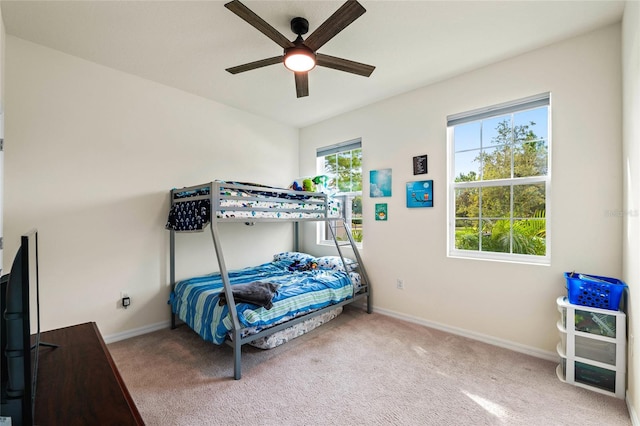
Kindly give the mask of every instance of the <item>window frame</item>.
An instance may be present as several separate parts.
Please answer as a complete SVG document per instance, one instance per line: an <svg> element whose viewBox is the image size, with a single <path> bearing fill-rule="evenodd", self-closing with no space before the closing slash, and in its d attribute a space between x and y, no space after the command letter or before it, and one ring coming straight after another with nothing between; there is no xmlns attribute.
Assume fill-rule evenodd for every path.
<svg viewBox="0 0 640 426"><path fill-rule="evenodd" d="M549 265L551 260L551 234L550 229L551 203L552 161L551 157L552 149L551 94L547 92L527 98L453 115L447 117L447 218L448 222L447 243L447 256L454 258L476 259L494 261ZM514 177L512 164L512 177L497 179L456 182L454 131L455 126L463 124L485 120L508 114L515 114L543 106L547 108L547 171L546 175L519 177ZM509 213L509 220L512 224L514 220L513 203L513 192L516 185L544 184L545 192L545 255L536 255L487 251L483 251L480 242L478 250L466 250L456 248L456 190L470 188L484 188L508 186L511 193ZM478 220L482 220L482 204L480 203ZM510 231L510 251L513 250L513 239Z"/></svg>
<svg viewBox="0 0 640 426"><path fill-rule="evenodd" d="M362 153L362 142L360 137L355 139L336 144L318 148L316 152L316 173L321 174L325 173L319 169L320 163L320 158L324 158L328 155L360 149ZM316 244L326 246L335 246L334 240L327 235L327 222L321 222L317 224L316 240ZM351 200L358 196L364 201L362 188L360 191L338 192L332 195L342 198L341 204L343 211L348 207L344 200L346 199ZM362 249L362 241L355 241L356 247ZM347 221L351 227L352 219L347 217ZM361 181L361 187L365 182ZM364 215L362 220L364 223Z"/></svg>

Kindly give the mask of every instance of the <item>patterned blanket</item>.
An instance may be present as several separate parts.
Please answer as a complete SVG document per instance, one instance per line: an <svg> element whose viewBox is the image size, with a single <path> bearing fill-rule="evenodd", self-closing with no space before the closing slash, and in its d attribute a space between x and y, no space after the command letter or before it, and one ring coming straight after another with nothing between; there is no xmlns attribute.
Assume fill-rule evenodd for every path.
<svg viewBox="0 0 640 426"><path fill-rule="evenodd" d="M265 328L352 297L353 287L351 280L345 272L326 269L319 269L303 271L289 271L290 261L274 261L257 266L229 272L230 281L232 285L261 281L280 285L272 300L273 305L270 309L249 303L237 303L238 316L241 326L246 328L244 335L255 333ZM169 301L175 314L201 336L205 340L218 344L222 344L233 327L231 316L227 304L220 305L219 301L223 286L220 274L215 273L181 281L177 283Z"/></svg>

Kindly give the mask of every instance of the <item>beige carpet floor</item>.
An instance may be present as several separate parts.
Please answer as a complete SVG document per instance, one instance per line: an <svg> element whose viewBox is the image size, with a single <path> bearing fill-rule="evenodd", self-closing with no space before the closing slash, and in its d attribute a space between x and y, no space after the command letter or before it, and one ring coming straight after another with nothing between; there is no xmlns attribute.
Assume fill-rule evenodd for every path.
<svg viewBox="0 0 640 426"><path fill-rule="evenodd" d="M274 349L262 350L247 346L243 348L243 376L241 380L233 380L232 348L205 342L185 325L173 330L162 330L107 345L145 422L149 425L536 425L631 425L625 401L559 382L556 376L554 363L375 313L369 315L357 307L347 306L341 316L310 333Z"/></svg>

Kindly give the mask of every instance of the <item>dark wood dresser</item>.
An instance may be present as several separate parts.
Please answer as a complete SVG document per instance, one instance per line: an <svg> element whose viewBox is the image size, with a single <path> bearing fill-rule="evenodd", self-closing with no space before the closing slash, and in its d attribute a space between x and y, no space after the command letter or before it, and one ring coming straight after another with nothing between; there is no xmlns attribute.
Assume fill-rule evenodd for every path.
<svg viewBox="0 0 640 426"><path fill-rule="evenodd" d="M41 342L58 345L57 348L42 346L40 350L36 392L35 425L47 426L68 425L144 425L143 421L123 381L95 323L87 323L41 333Z"/></svg>

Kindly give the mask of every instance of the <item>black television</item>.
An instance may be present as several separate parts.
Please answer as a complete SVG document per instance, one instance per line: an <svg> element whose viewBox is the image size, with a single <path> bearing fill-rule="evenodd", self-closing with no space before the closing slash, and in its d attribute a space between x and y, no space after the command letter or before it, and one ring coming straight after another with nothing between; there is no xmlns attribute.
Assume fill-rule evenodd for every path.
<svg viewBox="0 0 640 426"><path fill-rule="evenodd" d="M0 417L11 418L11 426L33 426L38 365L39 349L42 345L53 346L40 341L39 288L38 249L38 231L34 229L21 236L20 246L15 256L9 273L1 277L3 290L2 295L2 387Z"/></svg>

